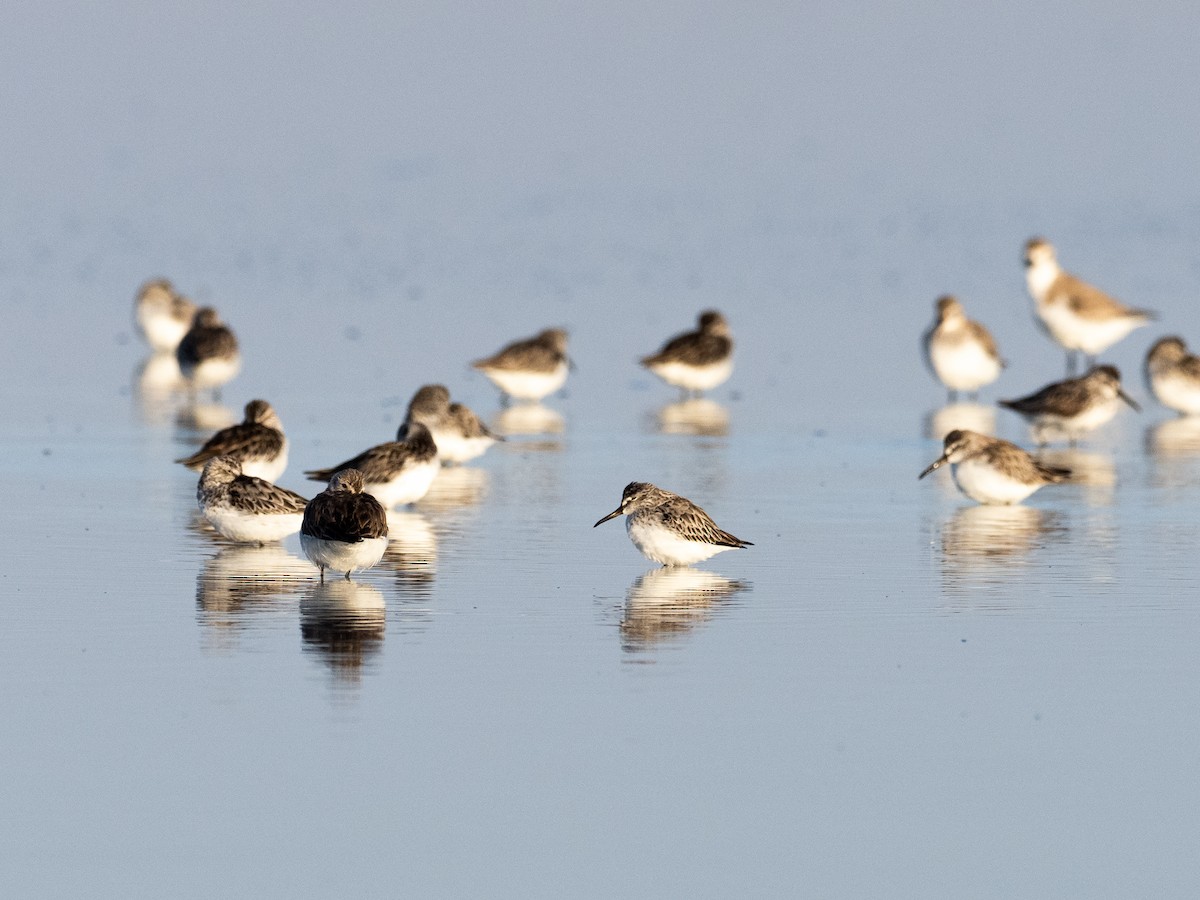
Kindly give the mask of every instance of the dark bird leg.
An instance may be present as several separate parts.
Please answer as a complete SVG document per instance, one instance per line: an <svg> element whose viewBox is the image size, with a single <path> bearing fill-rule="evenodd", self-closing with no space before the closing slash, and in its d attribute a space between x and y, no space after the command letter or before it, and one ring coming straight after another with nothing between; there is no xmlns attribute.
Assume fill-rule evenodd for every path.
<svg viewBox="0 0 1200 900"><path fill-rule="evenodd" d="M351 571L347 570L345 574L345 579L350 582Z"/></svg>
<svg viewBox="0 0 1200 900"><path fill-rule="evenodd" d="M323 566L319 566L320 580L323 584L324 580L324 571L325 567Z"/></svg>

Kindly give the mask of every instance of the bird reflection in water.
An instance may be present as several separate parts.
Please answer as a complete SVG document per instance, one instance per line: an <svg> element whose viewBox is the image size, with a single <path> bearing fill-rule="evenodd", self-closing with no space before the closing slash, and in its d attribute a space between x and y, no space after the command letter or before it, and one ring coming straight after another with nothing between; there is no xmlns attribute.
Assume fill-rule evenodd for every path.
<svg viewBox="0 0 1200 900"><path fill-rule="evenodd" d="M718 605L752 588L750 583L731 580L708 571L686 567L664 567L646 572L632 583L627 593L620 628L623 651L633 653L649 650L663 643L679 639L710 618Z"/></svg>
<svg viewBox="0 0 1200 900"><path fill-rule="evenodd" d="M526 402L513 405L502 409L492 421L492 430L505 437L524 436L541 437L562 435L565 431L565 420L560 413L539 403ZM505 448L510 451L523 452L533 450L554 452L563 450L562 441L553 439L549 440L510 442Z"/></svg>
<svg viewBox="0 0 1200 900"><path fill-rule="evenodd" d="M176 427L181 433L180 438L187 444L201 444L215 432L228 427L239 421L233 409L218 402L209 402L205 403L188 401L176 413Z"/></svg>
<svg viewBox="0 0 1200 900"><path fill-rule="evenodd" d="M395 572L397 585L422 598L430 596L436 573L438 545L436 533L426 518L420 513L389 511L387 515L389 542L379 566ZM463 471L465 469L447 469L442 472Z"/></svg>
<svg viewBox="0 0 1200 900"><path fill-rule="evenodd" d="M666 404L659 409L652 420L652 431L666 435L685 435L715 437L727 436L729 429L729 412L727 408L714 400L703 397L697 397Z"/></svg>
<svg viewBox="0 0 1200 900"><path fill-rule="evenodd" d="M367 583L338 578L312 583L300 602L301 634L305 650L317 654L329 666L335 686L352 688L360 685L364 671L381 649L386 629L386 606L383 594L375 587Z"/></svg>
<svg viewBox="0 0 1200 900"><path fill-rule="evenodd" d="M489 476L486 470L469 466L443 467L432 483L428 491L419 502L421 510L446 511L477 505L486 497L489 483Z"/></svg>
<svg viewBox="0 0 1200 900"><path fill-rule="evenodd" d="M1044 449L1033 454L1039 462L1049 466L1069 469L1071 474L1066 484L1081 486L1085 499L1091 506L1106 506L1112 503L1117 482L1117 474L1114 461L1110 455L1071 448L1061 449Z"/></svg>
<svg viewBox="0 0 1200 900"><path fill-rule="evenodd" d="M1026 506L973 505L959 508L942 528L941 536L943 577L948 587L965 591L989 584L1002 585L1011 583L1033 552L1053 542L1063 540L1068 531L1059 513Z"/></svg>
<svg viewBox="0 0 1200 900"><path fill-rule="evenodd" d="M1191 457L1200 456L1200 416L1181 416L1176 418L1165 420L1147 429L1145 433L1145 447L1147 452L1156 457Z"/></svg>
<svg viewBox="0 0 1200 900"><path fill-rule="evenodd" d="M1152 461L1150 478L1153 487L1177 490L1193 487L1200 483L1200 416L1182 416L1163 421L1147 429L1144 436L1144 448Z"/></svg>
<svg viewBox="0 0 1200 900"><path fill-rule="evenodd" d="M226 545L202 565L196 580L196 596L199 622L205 629L207 649L228 650L236 646L236 636L253 626L264 614L290 612L291 606L287 599L312 581L312 565L277 544L262 546Z"/></svg>
<svg viewBox="0 0 1200 900"><path fill-rule="evenodd" d="M996 413L994 407L969 402L951 403L927 413L924 424L924 436L931 439L941 442L948 433L955 430L967 430L989 435L995 434L996 422Z"/></svg>
<svg viewBox="0 0 1200 900"><path fill-rule="evenodd" d="M169 424L179 405L184 402L186 384L174 352L159 352L150 354L135 369L133 377L134 392L143 421L149 425Z"/></svg>

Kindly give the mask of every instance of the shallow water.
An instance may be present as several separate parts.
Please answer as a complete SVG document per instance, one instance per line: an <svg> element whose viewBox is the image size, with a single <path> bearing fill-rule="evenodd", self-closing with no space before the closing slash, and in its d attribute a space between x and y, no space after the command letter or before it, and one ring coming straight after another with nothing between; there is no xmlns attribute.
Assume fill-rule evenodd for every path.
<svg viewBox="0 0 1200 900"><path fill-rule="evenodd" d="M204 12L143 26L132 8L50 30L28 9L0 47L60 105L20 103L9 202L0 208L3 537L0 722L6 770L0 884L7 896L587 896L1190 897L1197 883L1197 562L1200 430L1156 407L1137 377L1146 347L1172 330L1195 342L1200 195L1186 122L1197 62L1180 42L1190 10L1127 33L1121 11L1094 12L1027 34L1015 18L930 10L847 18L834 8L664 20L633 13L485 20L468 36L437 12L399 26L390 13L317 27L246 11L240 24L280 55L251 63ZM389 553L370 573L320 584L293 537L264 549L219 541L194 511L195 475L171 463L262 396L279 410L293 447L284 486L311 495L301 473L392 437L413 390L437 380L511 437L473 465L444 471L424 501L392 515ZM1067 264L1162 318L1108 353L1143 406L1049 459L1081 474L1013 509L976 508L942 472L918 482L947 429L967 421L1026 444L1025 426L993 403L1062 376L1063 356L1032 325L1018 257L1023 239L1045 229ZM136 285L160 273L223 311L241 339L246 364L218 401L189 405L174 388L170 360L148 357L129 320ZM752 546L683 571L661 571L636 554L618 521L591 528L635 478L688 495ZM916 342L946 290L992 328L1010 367L978 403L948 407L921 365ZM739 347L736 373L707 400L684 403L634 364L710 306L726 312ZM468 362L550 324L570 328L575 371L543 406L505 408ZM215 70L191 46L157 89L139 80L138 28L161 38L193 34L229 65ZM1059 70L1042 44L1069 31L1089 51L1118 50L1129 78ZM77 67L53 68L34 52L41 34L56 33ZM988 68L968 59L985 31L1010 54ZM511 60L497 34L540 48L543 68ZM964 70L957 82L927 60L935 36ZM443 76L438 93L401 90L423 65ZM93 47L93 35L130 50L128 72ZM228 102L222 112L190 78L203 71ZM1115 91L1103 104L1069 104L1100 83ZM69 143L70 120L91 124L92 144ZM352 88L374 78L388 89L369 98ZM405 117L378 116L389 90ZM831 47L868 64L844 70ZM119 100L93 109L97 85ZM1045 138L1052 114L1071 127Z"/></svg>

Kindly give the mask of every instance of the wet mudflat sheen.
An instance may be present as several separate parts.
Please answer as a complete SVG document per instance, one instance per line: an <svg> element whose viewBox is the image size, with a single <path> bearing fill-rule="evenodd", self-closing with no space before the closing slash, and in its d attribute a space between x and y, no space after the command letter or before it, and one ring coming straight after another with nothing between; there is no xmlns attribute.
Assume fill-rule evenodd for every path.
<svg viewBox="0 0 1200 900"><path fill-rule="evenodd" d="M44 107L23 106L13 188L0 213L2 349L0 747L5 764L0 890L5 896L962 897L1191 897L1199 880L1197 824L1200 428L1157 405L1139 375L1149 345L1173 332L1195 344L1200 191L1169 65L1181 23L1151 23L1110 103L1135 120L1118 136L1085 105L1069 105L1065 144L1040 144L1032 124L997 133L995 116L1050 102L1020 79L1028 68L1073 97L1092 80L1050 69L1037 37L1007 21L841 17L831 6L819 22L784 13L680 24L569 22L491 20L483 32L536 42L545 68L514 67L495 41L463 37L460 68L429 52L452 23L435 13L396 54L371 40L392 14L264 39L306 51L313 73L233 64L261 90L248 96L230 74L213 75L230 104L219 116L181 75L150 90L101 65L93 79L119 101L98 119L84 75L50 69L27 41L0 37L1 55L39 72L95 135L94 159ZM413 391L439 381L507 439L467 465L443 469L423 500L391 511L386 555L368 572L320 580L294 535L260 548L223 541L196 511L196 474L175 463L260 397L277 410L291 444L280 484L309 498L322 487L302 474L394 438ZM1039 458L1076 474L1012 507L978 507L955 489L946 466L918 482L950 429L970 428L1033 447L1027 424L994 401L1024 396L1064 374L1063 352L1035 326L1020 267L1023 242L1038 232L1053 240L1065 265L1160 318L1104 353L1138 403L1071 447L1056 441ZM239 335L243 367L217 398L178 391L173 359L150 354L130 320L137 285L160 274L221 315ZM631 481L648 481L692 499L747 546L687 568L662 569L637 554L620 519L593 528ZM951 402L921 365L918 339L947 291L990 328L1009 367L974 401ZM701 399L685 399L636 364L711 308L724 313L736 345L733 377ZM539 404L507 405L471 363L515 339L560 326L570 332L568 381ZM969 99L945 87L944 73L888 54L937 26L951 47L984 29L1024 61L1018 72L965 67ZM348 47L406 115L394 123L335 77ZM59 35L86 62L95 32L119 49L141 19L121 12ZM1079 39L1104 48L1121 17L1096 14ZM570 76L582 57L564 45L598 49L587 85ZM853 74L815 50L857 47ZM178 143L187 117L208 139ZM247 33L277 34L248 10ZM1082 153L1100 133L1120 149ZM620 34L655 36L653 55ZM212 39L224 24L184 22ZM604 63L611 38L626 64Z"/></svg>

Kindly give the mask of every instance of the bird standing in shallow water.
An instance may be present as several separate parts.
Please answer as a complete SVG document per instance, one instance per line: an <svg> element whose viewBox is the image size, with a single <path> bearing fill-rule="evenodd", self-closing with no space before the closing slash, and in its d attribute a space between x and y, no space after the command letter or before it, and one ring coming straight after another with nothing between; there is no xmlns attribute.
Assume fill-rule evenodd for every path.
<svg viewBox="0 0 1200 900"><path fill-rule="evenodd" d="M980 388L995 381L1004 366L991 333L979 323L968 319L962 306L956 298L946 295L937 300L937 322L924 336L924 346L929 367L949 391L951 401L956 400L959 392L965 392L974 397Z"/></svg>
<svg viewBox="0 0 1200 900"><path fill-rule="evenodd" d="M561 388L567 377L570 363L566 355L567 333L561 329L547 329L532 338L511 343L492 356L472 363L472 367L480 371L501 389L506 403L508 398L537 401Z"/></svg>
<svg viewBox="0 0 1200 900"><path fill-rule="evenodd" d="M688 499L647 483L632 482L626 486L618 508L595 523L594 527L623 514L628 516L626 523L627 533L638 550L649 559L667 566L684 566L707 559L719 552L754 545L720 529L705 511Z"/></svg>
<svg viewBox="0 0 1200 900"><path fill-rule="evenodd" d="M1011 401L999 400L999 405L1017 412L1032 423L1035 439L1041 447L1052 439L1065 438L1073 445L1080 436L1110 421L1118 411L1119 401L1123 401L1136 411L1140 412L1140 406L1122 390L1118 369L1106 365L1093 368L1084 376L1053 383L1028 396Z"/></svg>
<svg viewBox="0 0 1200 900"><path fill-rule="evenodd" d="M667 341L658 352L640 360L640 364L667 383L680 388L685 397L715 388L729 378L733 369L733 343L727 322L720 312L709 310L699 316L697 330L679 335Z"/></svg>
<svg viewBox="0 0 1200 900"><path fill-rule="evenodd" d="M944 437L944 453L919 474L919 480L947 463L951 465L952 475L960 491L970 498L982 504L1008 505L1020 502L1045 485L1064 481L1070 477L1070 470L1043 465L1021 448L1009 442L969 430L953 430Z"/></svg>
<svg viewBox="0 0 1200 900"><path fill-rule="evenodd" d="M1097 355L1156 317L1151 311L1127 307L1099 289L1062 270L1057 260L1054 246L1043 238L1032 238L1027 242L1024 255L1027 289L1036 306L1037 314L1048 332L1067 352L1067 374L1074 374L1077 351L1083 351L1089 365L1094 364Z"/></svg>
<svg viewBox="0 0 1200 900"><path fill-rule="evenodd" d="M345 469L333 475L326 490L309 501L304 513L301 528L301 547L307 558L319 568L322 582L326 568L344 572L348 580L352 572L369 568L378 563L386 550L388 530L385 509L374 497L364 492L363 474L356 469Z"/></svg>
<svg viewBox="0 0 1200 900"><path fill-rule="evenodd" d="M208 461L218 456L229 456L239 460L243 474L275 482L286 468L288 459L288 443L279 417L267 400L255 399L245 405L243 422L218 431L195 454L174 461L193 469L199 469Z"/></svg>

